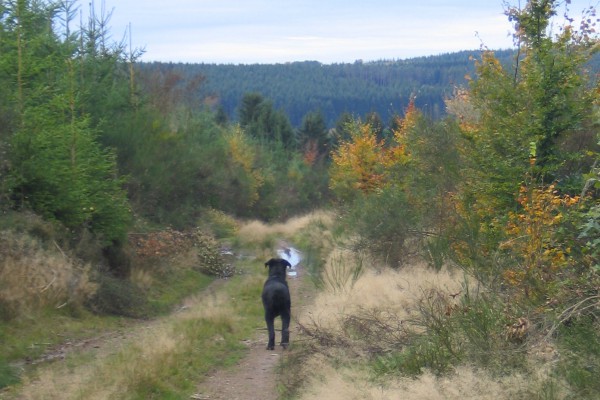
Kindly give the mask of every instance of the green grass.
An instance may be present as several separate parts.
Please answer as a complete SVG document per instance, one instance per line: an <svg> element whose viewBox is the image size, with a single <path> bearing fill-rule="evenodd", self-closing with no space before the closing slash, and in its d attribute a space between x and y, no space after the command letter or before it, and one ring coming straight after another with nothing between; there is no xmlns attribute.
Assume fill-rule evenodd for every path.
<svg viewBox="0 0 600 400"><path fill-rule="evenodd" d="M14 362L25 359L37 359L51 347L67 341L75 341L100 335L105 332L121 329L132 325L135 320L118 316L104 315L98 315L83 309L70 309L66 307L60 310L50 309L41 311L33 315L24 315L9 322L0 322L0 353L3 357L0 361L0 388L15 384L19 379L17 372L9 365ZM186 297L207 287L214 279L196 271L190 270L180 270L166 275L146 294L147 298L143 299L144 308L148 316L164 315L170 311Z"/></svg>
<svg viewBox="0 0 600 400"><path fill-rule="evenodd" d="M565 325L563 325L559 331L558 342L563 353L556 371L557 375L565 379L569 384L573 392L573 398L598 398L600 395L600 367L600 331L598 321L594 321L592 317L576 318Z"/></svg>
<svg viewBox="0 0 600 400"><path fill-rule="evenodd" d="M18 382L18 374L17 370L8 363L4 358L0 356L0 389L10 385Z"/></svg>
<svg viewBox="0 0 600 400"><path fill-rule="evenodd" d="M198 291L189 308L182 312L168 315L140 330L134 335L114 344L116 352L99 356L93 348L70 354L63 362L36 366L35 371L45 371L46 378L37 384L40 388L30 398L50 398L58 392L65 394L65 398L94 398L105 389L114 399L187 399L194 392L201 377L214 368L232 366L247 353L247 346L242 342L253 336L257 327L262 326L262 306L260 301L262 262L247 266L248 273L222 282L213 290ZM24 321L0 328L0 338L10 340L2 340L2 350L11 349L11 358L36 357L52 344L78 337L92 337L119 327L132 332L136 331L136 325L126 318L102 317L85 313L77 318L66 315L54 320L50 315L41 319ZM184 293L200 286L206 287L208 280L188 271L177 274L161 284L164 289L153 288L157 305L164 307L180 299ZM7 361L0 360L0 382L4 386L13 385L10 392L19 398L20 391L14 369L10 368ZM30 343L46 343L38 348L31 348ZM72 381L78 387L69 387ZM26 375L34 371L29 368Z"/></svg>
<svg viewBox="0 0 600 400"><path fill-rule="evenodd" d="M121 329L127 322L121 318L108 316L102 317L83 311L78 312L78 317L71 316L67 311L51 312L47 312L20 318L9 323L0 322L0 371L0 389L20 382L20 371L10 366L15 362L26 359L35 360L52 347L67 341L75 341L99 335L103 332Z"/></svg>
<svg viewBox="0 0 600 400"><path fill-rule="evenodd" d="M148 296L151 309L157 314L163 314L172 311L173 306L181 302L184 298L205 288L214 281L214 277L211 277L194 270L188 269L178 270L163 274L161 278L150 290Z"/></svg>
<svg viewBox="0 0 600 400"><path fill-rule="evenodd" d="M257 261L248 261L236 266L242 274L223 281L218 281L197 271L186 258L178 259L177 264L166 264L154 269L149 268L136 278L139 284L134 291L132 282L119 286L110 281L105 296L110 301L113 292L117 303L127 306L127 299L134 295L144 317L160 317L153 321L103 314L95 314L84 308L51 309L32 315L22 315L6 323L0 322L0 375L0 387L6 387L2 394L8 398L66 398L75 399L106 398L107 392L111 398L142 399L188 399L205 373L213 369L233 365L248 352L243 341L255 336L256 329L263 326L263 313L260 295L264 279L264 254L272 254L274 242L269 234L255 243L245 246L245 253L259 254ZM117 335L107 335L107 342L99 348L84 348L68 353L64 361L26 366L23 377L17 376L10 363L26 359L36 359L54 345L97 337L110 332L124 333ZM24 377L23 383L35 378L37 384L20 387L19 379ZM173 313L185 298L186 308ZM264 246L272 246L268 252Z"/></svg>
<svg viewBox="0 0 600 400"><path fill-rule="evenodd" d="M102 317L84 311L77 317L70 316L68 313L50 312L33 315L14 320L9 323L0 322L0 352L8 362L26 358L35 359L50 347L68 340L72 341L95 335L105 331L117 329L123 327L126 321L122 318L106 316Z"/></svg>

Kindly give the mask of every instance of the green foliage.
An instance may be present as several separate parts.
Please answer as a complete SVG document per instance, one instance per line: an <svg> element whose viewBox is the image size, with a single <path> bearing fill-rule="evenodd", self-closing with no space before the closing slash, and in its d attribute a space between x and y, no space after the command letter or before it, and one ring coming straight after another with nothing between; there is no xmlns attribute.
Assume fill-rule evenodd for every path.
<svg viewBox="0 0 600 400"><path fill-rule="evenodd" d="M460 161L458 150L458 134L456 125L446 121L435 123L425 118L412 104L403 119L398 118L397 128L389 145L376 141L373 130L367 123L361 128L366 134L357 133L355 128L350 129L351 137L349 142L343 141L333 156L333 165L331 169L331 185L339 200L346 203L344 218L347 227L361 238L358 243L359 248L369 251L396 267L416 253L417 241L431 234L442 235L450 222L449 195L457 186Z"/></svg>
<svg viewBox="0 0 600 400"><path fill-rule="evenodd" d="M366 195L355 201L347 213L343 215L343 221L349 231L357 233L359 237L355 243L356 248L362 251L367 251L375 255L392 267L397 268L407 261L415 253L414 244L411 240L417 233L419 226L419 216L414 211L405 192L397 187L393 186L383 190L381 193Z"/></svg>
<svg viewBox="0 0 600 400"><path fill-rule="evenodd" d="M433 374L439 375L450 372L457 361L454 355L450 352L438 340L441 338L437 336L419 336L404 350L399 352L377 357L373 363L373 371L378 375L394 375L399 373L408 376L417 376L424 372L424 369L429 369Z"/></svg>
<svg viewBox="0 0 600 400"><path fill-rule="evenodd" d="M0 357L0 389L11 385L17 383L19 379L18 374L15 368L10 365L4 358L5 357Z"/></svg>
<svg viewBox="0 0 600 400"><path fill-rule="evenodd" d="M591 257L591 262L596 274L600 274L600 204L595 204L589 208L589 209L583 216L584 219L583 224L580 229L579 238L585 241L584 250L589 257Z"/></svg>
<svg viewBox="0 0 600 400"><path fill-rule="evenodd" d="M22 1L9 3L3 18L4 22L0 45L4 50L0 59L0 79L13 103L12 114L18 116L7 129L11 134L8 170L3 179L3 188L16 205L29 207L46 217L58 220L73 230L90 229L106 243L123 240L129 223L129 207L112 153L102 148L97 141L98 132L82 110L86 108L83 92L75 72L78 62L74 37L67 34L63 41L51 28L54 16L62 12L67 13L62 22L67 29L73 14L66 2L59 7L56 3ZM99 95L105 98L108 87ZM86 76L82 68L81 77Z"/></svg>
<svg viewBox="0 0 600 400"><path fill-rule="evenodd" d="M141 118L135 120L128 125L113 128L118 132L119 156L121 167L130 177L128 184L129 195L138 210L146 217L156 222L173 225L178 228L188 227L196 221L202 207L222 205L224 210L230 211L228 195L237 196L240 202L249 200L247 195L240 190L236 191L230 186L238 173L228 165L227 144L221 128L217 127L209 115L203 112L185 118L174 128L151 116L151 109L141 113ZM127 134L125 129L131 129L131 133Z"/></svg>
<svg viewBox="0 0 600 400"><path fill-rule="evenodd" d="M506 313L506 308L499 298L489 294L475 294L465 285L459 302L450 299L447 294L437 290L432 290L424 292L418 303L418 315L412 322L422 328L422 332L416 333L409 337L409 341L401 350L377 357L373 363L373 371L380 375L399 373L410 376L419 375L427 368L437 375L450 372L454 366L466 360L470 363L499 374L514 372L515 368L525 370L526 362L526 354L521 345L524 338L523 331L509 329L512 325Z"/></svg>
<svg viewBox="0 0 600 400"><path fill-rule="evenodd" d="M300 148L303 152L306 160L311 163L328 156L330 151L330 140L328 136L327 127L323 114L320 112L307 113L303 119L300 127L298 131L298 140Z"/></svg>
<svg viewBox="0 0 600 400"><path fill-rule="evenodd" d="M238 222L231 216L221 211L213 209L207 209L201 220L200 226L206 225L210 232L218 239L223 239L234 238L239 227Z"/></svg>
<svg viewBox="0 0 600 400"><path fill-rule="evenodd" d="M275 110L272 102L264 98L259 93L248 93L242 97L239 114L239 121L241 126L249 135L262 141L270 141L280 143L285 147L289 148L295 146L295 135L292 126L284 112Z"/></svg>
<svg viewBox="0 0 600 400"><path fill-rule="evenodd" d="M13 143L12 163L14 167L11 189L18 199L45 217L58 220L71 229L79 229L86 228L103 237L107 243L124 239L130 219L127 200L124 192L121 188L122 180L116 178L116 163L112 154L101 148L84 122L77 126L46 126L46 129L37 131L37 126L42 123L32 116L22 130L14 136ZM39 111L38 118L43 115Z"/></svg>
<svg viewBox="0 0 600 400"><path fill-rule="evenodd" d="M512 69L505 68L493 53L485 51L477 65L477 78L471 82L471 99L477 111L477 118L470 121L477 126L473 129L465 129L469 154L469 166L465 179L470 191L477 194L481 204L506 211L512 207L519 185L529 177L535 181L549 183L557 180L565 190L581 190L581 179L573 179L572 174L589 169L593 160L583 149L596 150L596 138L590 134L589 127L597 92L590 90L590 74L586 66L597 50L588 27L583 26L581 31L576 31L570 26L566 26L554 37L548 32L550 17L556 13L558 1L531 1L524 9L510 8L507 13L517 26L517 37L522 44ZM530 157L533 143L535 157Z"/></svg>
<svg viewBox="0 0 600 400"><path fill-rule="evenodd" d="M332 253L327 261L328 265L321 273L317 282L319 286L327 288L335 293L349 291L353 288L355 284L364 272L366 266L363 254L354 252L348 254L340 253Z"/></svg>

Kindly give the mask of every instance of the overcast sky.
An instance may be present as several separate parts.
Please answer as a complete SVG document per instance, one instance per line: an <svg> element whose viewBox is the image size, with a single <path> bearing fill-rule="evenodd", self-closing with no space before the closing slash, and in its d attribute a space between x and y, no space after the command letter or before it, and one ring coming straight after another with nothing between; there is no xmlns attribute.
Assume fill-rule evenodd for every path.
<svg viewBox="0 0 600 400"><path fill-rule="evenodd" d="M141 60L156 61L222 63L280 63L296 61L315 60L323 63L352 62L359 60L400 59L480 48L482 44L491 49L512 47L511 26L504 14L504 1L497 0L251 0L104 0L106 9L112 12L111 23L113 38L119 41L131 23L133 45L146 51ZM572 16L579 17L583 8L598 4L598 0L573 0L570 6ZM103 0L94 0L98 11ZM511 0L510 4L518 4L518 0Z"/></svg>

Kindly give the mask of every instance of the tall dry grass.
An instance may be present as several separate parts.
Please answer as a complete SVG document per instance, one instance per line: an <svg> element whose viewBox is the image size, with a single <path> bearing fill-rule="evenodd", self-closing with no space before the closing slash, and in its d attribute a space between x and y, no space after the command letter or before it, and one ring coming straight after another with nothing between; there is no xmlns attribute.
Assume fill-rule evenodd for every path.
<svg viewBox="0 0 600 400"><path fill-rule="evenodd" d="M453 306L460 304L460 293L464 293L468 281L462 272L443 268L439 272L428 268L425 264L409 266L400 270L395 270L370 264L352 285L346 283L343 291L332 285L324 285L311 307L301 310L297 317L300 325L306 329L305 338L312 344L303 350L297 379L288 378L296 387L292 389L300 399L326 398L330 400L345 399L391 399L404 398L427 399L514 399L545 398L536 396L544 390L544 384L551 379L542 366L538 368L539 374L526 374L521 370L498 375L482 368L460 363L445 373L438 376L426 368L421 374L406 377L396 374L381 376L374 375L371 362L373 354L385 354L389 351L399 352L415 343L411 339L424 334L423 304L437 296L441 296L449 307L448 314L454 312ZM329 274L326 270L340 264L335 262L326 265L324 273ZM471 293L475 293L478 289L469 284ZM556 398L557 392L546 398Z"/></svg>
<svg viewBox="0 0 600 400"><path fill-rule="evenodd" d="M299 400L309 399L348 400L384 400L407 399L432 400L465 399L497 400L502 399L532 399L531 394L528 390L531 384L527 377L519 374L500 377L493 377L486 372L465 366L458 367L452 374L439 377L427 372L417 377L387 377L384 383L371 380L367 371L352 367L337 368L317 357L310 362L309 367L314 371L319 371L312 374L306 390L299 396Z"/></svg>
<svg viewBox="0 0 600 400"><path fill-rule="evenodd" d="M379 309L395 315L400 319L409 321L415 318L417 310L418 301L426 290L434 287L452 294L461 290L463 281L461 274L444 269L439 272L434 271L421 264L398 270L370 267L366 266L361 276L354 283L352 288L348 285L344 291L335 290L331 285L325 286L325 290L319 293L310 310L310 314L305 313L298 316L301 322L308 324L315 322L325 329L339 330L344 316L356 314L362 310ZM326 265L326 268L333 268L336 263Z"/></svg>
<svg viewBox="0 0 600 400"><path fill-rule="evenodd" d="M18 315L32 313L48 307L60 308L68 304L80 305L96 291L96 285L90 281L90 267L68 256L55 244L55 248L44 248L40 241L26 234L3 230L0 234L0 301L3 317L10 318Z"/></svg>
<svg viewBox="0 0 600 400"><path fill-rule="evenodd" d="M331 225L334 218L334 214L324 211L318 211L294 218L283 223L267 224L257 220L247 222L241 225L238 231L238 241L245 246L257 246L264 249L272 249L278 240L291 238L312 224L319 223L326 225Z"/></svg>
<svg viewBox="0 0 600 400"><path fill-rule="evenodd" d="M334 248L327 256L321 272L320 283L329 291L334 293L339 292L345 292L351 290L354 286L365 270L367 264L371 261L367 255L362 253L357 253L348 249Z"/></svg>

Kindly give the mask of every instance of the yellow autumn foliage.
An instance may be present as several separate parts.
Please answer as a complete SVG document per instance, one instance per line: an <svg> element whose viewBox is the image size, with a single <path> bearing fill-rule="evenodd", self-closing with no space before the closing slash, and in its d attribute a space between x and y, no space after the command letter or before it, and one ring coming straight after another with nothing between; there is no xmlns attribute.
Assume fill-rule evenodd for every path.
<svg viewBox="0 0 600 400"><path fill-rule="evenodd" d="M228 134L227 139L231 161L241 167L248 178L250 185L250 205L254 204L259 198L259 190L263 185L265 180L264 176L260 173L259 169L255 168L256 150L248 140L244 132L238 125Z"/></svg>
<svg viewBox="0 0 600 400"><path fill-rule="evenodd" d="M378 140L372 127L369 123L355 122L352 127L350 140L342 142L332 155L333 164L330 173L330 187L341 199L348 199L359 193L370 193L380 191L391 183L391 170L397 166L405 164L409 159L402 139L409 128L414 126L418 113L415 108L412 113L399 123L400 129L394 133L395 142L388 146L382 140Z"/></svg>
<svg viewBox="0 0 600 400"><path fill-rule="evenodd" d="M500 244L501 249L508 250L516 256L514 265L503 273L504 280L511 286L517 289L523 296L530 298L548 294L551 290L554 282L559 280L562 271L572 266L571 249L567 243L558 237L560 228L563 223L568 208L575 206L580 200L579 196L561 195L553 184L546 187L529 189L526 185L521 187L518 201L522 208L517 212L511 212L505 230L509 238Z"/></svg>

